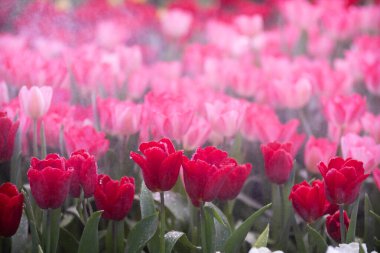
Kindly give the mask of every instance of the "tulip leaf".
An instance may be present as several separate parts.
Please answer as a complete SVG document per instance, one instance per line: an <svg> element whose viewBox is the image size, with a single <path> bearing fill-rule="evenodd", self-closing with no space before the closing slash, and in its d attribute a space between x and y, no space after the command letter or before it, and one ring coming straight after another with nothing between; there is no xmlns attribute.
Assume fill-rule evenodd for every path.
<svg viewBox="0 0 380 253"><path fill-rule="evenodd" d="M201 224L202 228L201 229L201 237L204 243L202 243L202 247L206 247L201 251L207 253L211 253L215 252L215 226L213 213L212 208L208 207L201 207L201 213L202 217Z"/></svg>
<svg viewBox="0 0 380 253"><path fill-rule="evenodd" d="M366 252L363 247L361 242L359 242L359 253L365 253Z"/></svg>
<svg viewBox="0 0 380 253"><path fill-rule="evenodd" d="M186 247L187 251L201 250L200 249L200 248L192 244L188 239L185 233L184 232L174 231L169 231L169 232L165 234L165 247L166 253L168 253L172 252L173 249L177 242L181 244Z"/></svg>
<svg viewBox="0 0 380 253"><path fill-rule="evenodd" d="M238 252L239 249L253 224L266 210L270 208L272 204L270 203L257 211L250 216L234 231L233 232L227 240L224 246L224 252L227 253L231 253Z"/></svg>
<svg viewBox="0 0 380 253"><path fill-rule="evenodd" d="M258 248L262 247L266 247L268 242L269 234L269 229L270 231L269 225L269 223L264 230L257 239L253 246L254 247Z"/></svg>
<svg viewBox="0 0 380 253"><path fill-rule="evenodd" d="M57 247L58 245L60 228L61 210L61 208L59 208L51 210L51 231L50 229L51 237L51 252L56 252Z"/></svg>
<svg viewBox="0 0 380 253"><path fill-rule="evenodd" d="M128 236L126 249L125 253L140 253L142 249L150 240L154 235L156 232L158 225L158 216L159 215L156 214L146 217L138 222L130 231Z"/></svg>
<svg viewBox="0 0 380 253"><path fill-rule="evenodd" d="M229 237L232 231L232 229L229 223L227 218L224 214L218 207L213 204L209 202L205 203L205 208L209 210L212 214L214 217L215 237L215 247L217 251L222 251L224 245L226 241Z"/></svg>
<svg viewBox="0 0 380 253"><path fill-rule="evenodd" d="M373 217L370 214L370 212L373 208L369 198L367 194L365 194L364 201L364 234L363 238L366 243L366 244L369 249L373 247L374 243L375 226L374 222L375 222Z"/></svg>
<svg viewBox="0 0 380 253"><path fill-rule="evenodd" d="M312 245L316 246L316 251L314 252L321 253L322 253L326 252L328 246L326 242L323 238L320 233L308 224L307 223L307 228L309 241L310 245Z"/></svg>
<svg viewBox="0 0 380 253"><path fill-rule="evenodd" d="M62 249L62 252L77 252L78 250L79 243L75 236L65 228L60 228L60 236L61 240L59 240L59 248Z"/></svg>
<svg viewBox="0 0 380 253"><path fill-rule="evenodd" d="M291 217L293 229L296 241L297 249L298 252L301 253L305 253L307 252L305 244L303 238L304 234L300 229L296 221L294 212L292 212L292 217Z"/></svg>
<svg viewBox="0 0 380 253"><path fill-rule="evenodd" d="M154 201L152 194L146 186L144 182L143 181L141 186L140 201L140 206L142 219L155 214L156 212Z"/></svg>
<svg viewBox="0 0 380 253"><path fill-rule="evenodd" d="M78 253L95 252L93 253L99 252L98 228L98 225L103 211L97 211L92 214L89 218L85 226L79 243L78 252Z"/></svg>
<svg viewBox="0 0 380 253"><path fill-rule="evenodd" d="M40 243L39 234L38 234L36 221L29 197L29 194L26 188L24 187L23 186L22 193L24 194L25 198L24 197L25 208L25 212L28 219L29 224L32 238L32 253L37 253L39 250Z"/></svg>
<svg viewBox="0 0 380 253"><path fill-rule="evenodd" d="M348 230L346 237L346 243L350 243L354 241L355 237L356 228L357 218L358 208L360 200L360 198L358 197L353 206L350 219L350 222Z"/></svg>
<svg viewBox="0 0 380 253"><path fill-rule="evenodd" d="M380 216L376 214L376 213L371 210L370 213L379 223L380 221Z"/></svg>

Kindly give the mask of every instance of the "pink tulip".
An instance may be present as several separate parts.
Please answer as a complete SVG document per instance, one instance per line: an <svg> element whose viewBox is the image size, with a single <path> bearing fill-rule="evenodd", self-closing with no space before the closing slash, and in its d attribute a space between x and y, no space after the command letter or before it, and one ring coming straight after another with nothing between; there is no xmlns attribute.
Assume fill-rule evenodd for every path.
<svg viewBox="0 0 380 253"><path fill-rule="evenodd" d="M0 83L0 105L5 104L3 103L8 103L9 101L9 97L7 84L3 81L1 82Z"/></svg>
<svg viewBox="0 0 380 253"><path fill-rule="evenodd" d="M199 147L203 146L207 140L211 131L210 125L207 121L207 120L202 117L194 117L192 123L190 127L183 137L182 139L182 143L185 150L194 150Z"/></svg>
<svg viewBox="0 0 380 253"><path fill-rule="evenodd" d="M376 142L376 143L380 143L380 115L374 115L370 113L366 113L361 119L362 126L364 131L370 135Z"/></svg>
<svg viewBox="0 0 380 253"><path fill-rule="evenodd" d="M160 16L160 22L163 33L168 36L174 38L178 39L183 37L187 35L189 32L191 25L193 21L193 17L192 14L184 10L180 9L171 9L163 12Z"/></svg>
<svg viewBox="0 0 380 253"><path fill-rule="evenodd" d="M374 140L370 137L362 137L358 135L354 134L347 134L341 138L341 145L343 158L351 158L362 161L364 165L365 172L370 173L380 162L380 145L377 145Z"/></svg>
<svg viewBox="0 0 380 253"><path fill-rule="evenodd" d="M321 161L325 163L327 163L330 159L330 158L335 156L336 154L337 148L337 144L328 140L329 139L322 138L318 138L318 139L313 136L311 136L306 144L304 154L304 161L305 165L309 172L317 174L319 170L317 166Z"/></svg>
<svg viewBox="0 0 380 253"><path fill-rule="evenodd" d="M354 123L360 119L364 115L366 108L366 100L358 94L354 94L349 96L336 96L330 100L324 103L324 110L327 120L331 123L340 126L345 126Z"/></svg>
<svg viewBox="0 0 380 253"><path fill-rule="evenodd" d="M24 113L34 120L38 119L44 115L48 110L50 106L53 91L51 87L44 86L40 87L34 86L29 90L26 86L23 86L19 93L19 98L22 110L24 111Z"/></svg>

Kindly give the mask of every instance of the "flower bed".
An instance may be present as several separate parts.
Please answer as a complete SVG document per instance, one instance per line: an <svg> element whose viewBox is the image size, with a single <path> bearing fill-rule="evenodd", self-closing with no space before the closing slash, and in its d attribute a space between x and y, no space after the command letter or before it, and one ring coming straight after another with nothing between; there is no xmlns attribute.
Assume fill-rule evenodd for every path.
<svg viewBox="0 0 380 253"><path fill-rule="evenodd" d="M371 252L380 249L380 168L380 1L333 1L321 0L269 1L224 0L208 3L193 1L175 1L160 7L141 1L88 0L80 4L64 0L53 3L38 1L23 3L13 0L0 1L0 252L161 252Z"/></svg>

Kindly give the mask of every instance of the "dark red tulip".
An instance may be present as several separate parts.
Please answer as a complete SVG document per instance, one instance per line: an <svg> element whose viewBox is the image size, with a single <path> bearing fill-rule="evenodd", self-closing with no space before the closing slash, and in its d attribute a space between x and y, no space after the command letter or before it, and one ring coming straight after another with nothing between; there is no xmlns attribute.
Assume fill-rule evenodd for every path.
<svg viewBox="0 0 380 253"><path fill-rule="evenodd" d="M172 142L168 139L164 138L157 142L153 142L155 141L140 144L139 149L143 155L133 152L130 153L131 158L141 167L145 183L148 189L153 192L164 191L170 190L175 184L177 180L182 162L182 151L176 151Z"/></svg>
<svg viewBox="0 0 380 253"><path fill-rule="evenodd" d="M19 226L22 214L24 197L22 193L19 193L15 185L7 182L0 186L0 236L6 237L10 237L15 234Z"/></svg>
<svg viewBox="0 0 380 253"><path fill-rule="evenodd" d="M199 147L190 161L186 156L183 162L184 183L186 191L190 198L194 206L199 207L204 202L210 202L217 198L228 176L236 165L236 161L228 157L228 153L211 146L203 149Z"/></svg>
<svg viewBox="0 0 380 253"><path fill-rule="evenodd" d="M325 196L324 183L320 180L314 180L311 185L305 181L299 184L294 185L289 196L293 206L296 211L306 222L311 223L323 216L330 205Z"/></svg>
<svg viewBox="0 0 380 253"><path fill-rule="evenodd" d="M330 160L327 167L322 161L318 166L319 169L324 179L325 185L325 190L326 196L329 201L334 204L349 204L355 201L358 196L360 188L362 183L368 176L368 174L364 174L364 170L363 163L359 161L349 158L345 160L341 157L337 157Z"/></svg>
<svg viewBox="0 0 380 253"><path fill-rule="evenodd" d="M84 193L85 198L91 197L94 193L97 182L97 164L94 156L83 150L79 150L71 154L70 158L66 162L66 168L73 168L73 173L71 181L70 192L71 197L79 198L82 189Z"/></svg>
<svg viewBox="0 0 380 253"><path fill-rule="evenodd" d="M0 112L0 163L5 161L9 161L11 159L13 152L15 137L19 125L18 121L14 123L7 117L7 113L5 112Z"/></svg>
<svg viewBox="0 0 380 253"><path fill-rule="evenodd" d="M341 242L340 223L340 215L339 210L332 215L327 216L326 221L326 227L327 231L331 238L332 238L337 242ZM347 232L349 225L350 221L347 215L346 211L344 211L344 223L346 228L346 232Z"/></svg>
<svg viewBox="0 0 380 253"><path fill-rule="evenodd" d="M59 208L65 200L69 192L72 173L72 169L65 166L65 159L57 154L48 154L44 160L40 160L34 157L31 160L31 164L27 174L31 189L32 194L37 203L40 208L44 209L53 208L51 209Z"/></svg>
<svg viewBox="0 0 380 253"><path fill-rule="evenodd" d="M133 202L135 190L134 178L130 177L123 177L119 180L113 180L107 175L102 174L98 176L98 181L94 195L95 201L96 206L98 210L104 210L102 217L108 219L115 220L119 221L124 219L131 208Z"/></svg>
<svg viewBox="0 0 380 253"><path fill-rule="evenodd" d="M263 154L265 165L265 173L269 180L273 183L279 184L283 184L287 182L291 173L293 167L292 144L290 143L286 143L282 144L277 142L273 142L265 145L261 145L261 150Z"/></svg>

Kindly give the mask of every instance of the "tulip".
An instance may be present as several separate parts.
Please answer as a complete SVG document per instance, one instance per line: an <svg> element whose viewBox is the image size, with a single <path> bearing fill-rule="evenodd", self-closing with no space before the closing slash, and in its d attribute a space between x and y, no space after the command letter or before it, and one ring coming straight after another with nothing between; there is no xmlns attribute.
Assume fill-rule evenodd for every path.
<svg viewBox="0 0 380 253"><path fill-rule="evenodd" d="M311 223L315 221L324 215L327 209L330 205L325 196L324 183L320 180L314 180L311 185L305 181L299 184L294 185L289 196L289 200L291 200L293 206L296 211L306 222Z"/></svg>
<svg viewBox="0 0 380 253"><path fill-rule="evenodd" d="M332 203L340 205L345 204L350 204L355 201L358 196L360 187L362 182L370 175L368 174L364 174L364 170L363 163L359 161L349 158L345 160L340 157L335 157L329 161L328 166L326 166L322 161L318 166L318 167L324 179L325 191L327 199Z"/></svg>
<svg viewBox="0 0 380 253"><path fill-rule="evenodd" d="M50 106L53 91L51 87L44 86L40 87L34 86L29 90L26 86L23 86L19 93L19 98L21 106L23 110L30 118L34 120L38 119L44 115L48 110Z"/></svg>
<svg viewBox="0 0 380 253"><path fill-rule="evenodd" d="M139 149L143 155L133 152L130 153L131 158L141 167L145 183L149 190L153 192L169 191L175 184L177 180L182 162L182 151L176 151L172 142L168 139L164 138L157 142L153 142L155 141L140 144Z"/></svg>
<svg viewBox="0 0 380 253"><path fill-rule="evenodd" d="M9 161L11 159L13 152L15 137L17 130L19 126L19 122L18 121L14 123L7 117L7 113L5 112L0 112L0 131L2 138L1 142L0 143L0 163L5 161Z"/></svg>
<svg viewBox="0 0 380 253"><path fill-rule="evenodd" d="M98 175L98 179L94 195L95 201L96 206L98 210L104 210L102 217L112 220L119 221L124 219L131 208L133 202L135 190L134 178L130 177L122 177L119 181L113 180L107 175L102 174Z"/></svg>
<svg viewBox="0 0 380 253"><path fill-rule="evenodd" d="M332 215L327 216L326 221L326 227L327 231L331 238L332 238L337 242L341 242L341 237L340 222L339 217L340 219L340 215L339 210ZM344 211L344 219L345 231L347 231L349 226L350 221L347 215L346 211Z"/></svg>
<svg viewBox="0 0 380 253"><path fill-rule="evenodd" d="M236 165L236 161L228 157L227 153L214 147L210 146L203 149L199 147L191 160L185 157L183 162L184 182L185 188L194 206L198 207L201 206L202 202L210 202L217 198L231 171Z"/></svg>
<svg viewBox="0 0 380 253"><path fill-rule="evenodd" d="M327 162L331 157L335 156L337 149L337 144L328 140L329 139L321 138L316 139L312 135L306 144L304 154L304 162L306 167L309 172L314 173L318 173L319 171L317 166L320 161Z"/></svg>
<svg viewBox="0 0 380 253"><path fill-rule="evenodd" d="M0 185L0 236L9 237L13 236L16 232L19 226L22 214L24 197L22 193L17 190L16 186L8 182Z"/></svg>
<svg viewBox="0 0 380 253"><path fill-rule="evenodd" d="M98 159L102 156L108 151L109 147L109 141L106 137L105 133L101 132L97 132L95 128L89 125L83 126L79 126L75 125L68 128L64 131L64 136L66 145L67 153L71 153L77 150L83 149L92 154Z"/></svg>
<svg viewBox="0 0 380 253"><path fill-rule="evenodd" d="M265 171L266 175L271 182L281 185L288 181L293 165L292 144L288 143L281 144L277 142L273 142L265 145L261 145L261 150L263 154L264 158L265 166Z"/></svg>
<svg viewBox="0 0 380 253"><path fill-rule="evenodd" d="M190 29L192 24L193 18L192 14L188 12L181 9L170 9L172 10L167 10L160 15L160 22L163 33L168 36L177 39L181 38L187 35Z"/></svg>
<svg viewBox="0 0 380 253"><path fill-rule="evenodd" d="M237 197L241 190L252 169L252 165L248 163L241 165L238 164L234 159L230 158L229 159L230 165L232 168L217 196L218 199L221 200L225 201L227 200L231 200Z"/></svg>
<svg viewBox="0 0 380 253"><path fill-rule="evenodd" d="M72 178L70 188L70 195L75 198L79 198L81 190L84 192L84 197L87 198L92 196L95 190L96 185L97 181L97 164L95 160L95 157L91 155L87 152L83 150L79 150L72 153L70 157L66 162L66 168L72 168L73 170Z"/></svg>
<svg viewBox="0 0 380 253"><path fill-rule="evenodd" d="M27 174L32 194L38 206L43 209L53 208L54 209L59 208L64 202L69 192L72 173L72 169L65 166L65 159L57 154L48 154L44 160L40 160L34 157L31 160L30 167Z"/></svg>

